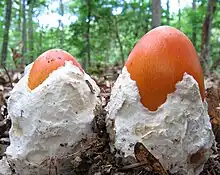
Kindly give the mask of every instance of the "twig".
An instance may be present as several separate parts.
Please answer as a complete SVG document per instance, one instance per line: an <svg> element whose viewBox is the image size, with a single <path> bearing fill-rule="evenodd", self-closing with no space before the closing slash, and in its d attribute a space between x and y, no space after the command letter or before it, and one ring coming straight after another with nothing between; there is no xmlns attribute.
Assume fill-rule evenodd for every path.
<svg viewBox="0 0 220 175"><path fill-rule="evenodd" d="M142 171L137 174L139 175L143 174L142 173Z"/></svg>
<svg viewBox="0 0 220 175"><path fill-rule="evenodd" d="M119 171L122 171L131 169L136 168L143 166L147 164L147 162L140 162L136 163L122 167L123 168L119 168Z"/></svg>
<svg viewBox="0 0 220 175"><path fill-rule="evenodd" d="M5 145L10 145L10 142L9 141L1 140L0 139L0 144Z"/></svg>
<svg viewBox="0 0 220 175"><path fill-rule="evenodd" d="M211 167L210 172L213 172L213 174L216 174L214 168L219 164L217 163L213 163L215 164Z"/></svg>
<svg viewBox="0 0 220 175"><path fill-rule="evenodd" d="M95 90L93 88L91 84L88 80L85 80L91 92L91 93L95 94Z"/></svg>
<svg viewBox="0 0 220 175"><path fill-rule="evenodd" d="M208 175L210 175L212 174L208 171L210 170L207 170Z"/></svg>
<svg viewBox="0 0 220 175"><path fill-rule="evenodd" d="M13 88L13 86L11 78L8 72L8 71L4 65L1 65L5 71L6 75L8 76L11 88Z"/></svg>

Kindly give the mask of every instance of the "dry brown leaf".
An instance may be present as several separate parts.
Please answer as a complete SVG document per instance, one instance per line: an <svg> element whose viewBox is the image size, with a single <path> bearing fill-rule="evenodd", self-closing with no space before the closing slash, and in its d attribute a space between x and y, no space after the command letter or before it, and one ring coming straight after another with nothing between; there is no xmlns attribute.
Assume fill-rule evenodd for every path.
<svg viewBox="0 0 220 175"><path fill-rule="evenodd" d="M0 90L0 107L4 105L4 96L2 95L4 95L2 90L1 92Z"/></svg>
<svg viewBox="0 0 220 175"><path fill-rule="evenodd" d="M134 147L134 150L135 156L138 162L146 162L146 166L150 168L152 171L157 173L161 175L168 175L167 171L165 170L159 161L159 160L154 157L142 143L138 142L137 142Z"/></svg>
<svg viewBox="0 0 220 175"><path fill-rule="evenodd" d="M209 114L215 136L217 142L220 143L220 109L219 111L220 105L219 106L220 100L220 88L211 87L206 90L206 100L208 104L208 114Z"/></svg>
<svg viewBox="0 0 220 175"><path fill-rule="evenodd" d="M220 88L216 88L213 87L209 88L207 90L206 100L208 104L208 111L209 115L211 118L212 125L213 124L220 125L220 111L218 110L220 101Z"/></svg>

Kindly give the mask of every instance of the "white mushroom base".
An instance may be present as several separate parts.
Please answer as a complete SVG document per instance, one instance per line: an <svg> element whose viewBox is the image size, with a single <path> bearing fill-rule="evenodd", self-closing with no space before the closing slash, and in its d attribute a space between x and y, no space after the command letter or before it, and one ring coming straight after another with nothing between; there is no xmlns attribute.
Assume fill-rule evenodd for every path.
<svg viewBox="0 0 220 175"><path fill-rule="evenodd" d="M107 124L107 129L110 135L112 151L115 148L124 153L125 157L129 156L134 156L134 146L136 142L140 142L144 144L147 149L161 162L165 169L170 171L172 173L178 172L180 174L197 175L202 171L204 164L207 160L212 152L211 147L215 141L211 126L210 119L207 113L207 103L202 101L200 96L198 84L193 77L185 73L182 81L177 83L175 92L168 95L165 103L159 107L157 111L153 112L144 107L140 102L140 98L136 82L130 79L130 75L127 71L126 67L124 67L112 90L110 101L107 107L108 115L106 120Z"/></svg>
<svg viewBox="0 0 220 175"><path fill-rule="evenodd" d="M29 71L27 71L23 78L17 83L12 92L8 102L8 111L12 121L12 126L9 133L11 143L6 152L8 162L12 165L16 172L16 174L28 175L35 174L48 174L48 169L51 163L53 167L57 156L65 156L69 152L74 152L73 148L83 137L92 132L91 127L91 123L94 117L93 111L98 101L99 88L94 81L86 73L82 73L79 68L73 65L69 62L66 62L64 66L52 72L48 78L40 85L31 91L27 86ZM95 92L92 93L86 81L87 79L92 86Z"/></svg>
<svg viewBox="0 0 220 175"><path fill-rule="evenodd" d="M12 171L7 161L6 157L3 157L0 161L0 175L11 175L12 173Z"/></svg>

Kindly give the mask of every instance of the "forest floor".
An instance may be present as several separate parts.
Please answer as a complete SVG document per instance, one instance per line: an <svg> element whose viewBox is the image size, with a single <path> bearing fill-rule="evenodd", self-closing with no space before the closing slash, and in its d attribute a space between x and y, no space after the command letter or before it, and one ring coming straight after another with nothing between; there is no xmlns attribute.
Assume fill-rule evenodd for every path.
<svg viewBox="0 0 220 175"><path fill-rule="evenodd" d="M108 133L107 135L105 124L105 118L107 113L104 109L109 100L112 86L120 73L121 67L116 65L103 69L99 67L97 68L99 75L92 74L92 77L100 87L101 91L102 105L97 107L94 112L95 116L93 124L94 135L92 140L83 141L89 144L77 154L75 154L71 157L72 167L73 171L66 174L93 175L114 175L152 175L157 173L152 172L148 165L139 163L133 158L129 157L125 159L114 155L116 154L110 152ZM220 101L220 78L213 74L210 76L205 78L207 101L209 105L209 109L210 120L212 123L214 132L216 137L217 149L205 164L204 169L201 175L215 175L220 174ZM14 84L17 83L22 76L23 72L19 71L8 71L9 77L6 72L0 72L0 106L1 110L0 119L0 159L4 156L4 152L10 142L8 134L11 124L10 118L8 118L7 107L7 100ZM49 173L53 175L57 173Z"/></svg>

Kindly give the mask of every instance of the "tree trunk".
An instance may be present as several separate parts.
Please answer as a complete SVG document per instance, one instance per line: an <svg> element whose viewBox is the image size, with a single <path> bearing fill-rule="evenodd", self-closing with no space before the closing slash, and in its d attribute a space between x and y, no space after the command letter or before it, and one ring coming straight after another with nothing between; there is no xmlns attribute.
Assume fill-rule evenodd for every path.
<svg viewBox="0 0 220 175"><path fill-rule="evenodd" d="M159 0L152 0L152 28L154 28L161 25L161 1Z"/></svg>
<svg viewBox="0 0 220 175"><path fill-rule="evenodd" d="M42 46L43 36L43 32L44 31L40 30L39 37L39 44L40 54L43 50Z"/></svg>
<svg viewBox="0 0 220 175"><path fill-rule="evenodd" d="M60 46L63 47L64 34L63 33L63 25L62 20L59 20L59 27L60 41ZM60 14L63 18L64 13L64 9L63 2L64 1L60 0Z"/></svg>
<svg viewBox="0 0 220 175"><path fill-rule="evenodd" d="M170 23L170 5L169 0L167 0L166 7L167 5L167 12L166 16L167 20L167 25L171 24Z"/></svg>
<svg viewBox="0 0 220 175"><path fill-rule="evenodd" d="M20 34L21 32L21 25L22 11L22 2L21 1L23 0L18 0L19 10L19 14L18 12L19 15L18 17L17 30Z"/></svg>
<svg viewBox="0 0 220 175"><path fill-rule="evenodd" d="M178 13L178 29L181 30L181 7L180 0L178 0L178 4L179 8Z"/></svg>
<svg viewBox="0 0 220 175"><path fill-rule="evenodd" d="M49 30L49 34L48 34L50 38L52 38L52 39L49 40L49 47L52 48L53 48L53 46L55 42L53 41L53 37L52 37L53 35L53 29L50 28Z"/></svg>
<svg viewBox="0 0 220 175"><path fill-rule="evenodd" d="M31 53L30 57L30 61L33 62L34 58L33 51L34 53L34 40L33 36L34 38L33 33L33 21L32 17L34 16L32 16L33 12L33 6L34 4L33 0L32 0L29 2L28 17L28 23L29 21L28 27L29 47L29 52Z"/></svg>
<svg viewBox="0 0 220 175"><path fill-rule="evenodd" d="M115 18L115 30L116 38L118 42L120 50L121 60L123 66L125 62L124 60L124 56L123 45L122 45L119 33L118 25L118 21L116 15Z"/></svg>
<svg viewBox="0 0 220 175"><path fill-rule="evenodd" d="M81 63L84 70L88 70L86 69L87 67L87 57L86 57L83 55L86 51L87 53L87 46L86 46L82 48L79 54L79 57L82 57Z"/></svg>
<svg viewBox="0 0 220 175"><path fill-rule="evenodd" d="M107 63L109 63L109 58L110 56L109 49L106 49L106 54L104 58L104 62Z"/></svg>
<svg viewBox="0 0 220 175"><path fill-rule="evenodd" d="M212 19L213 21L214 8L216 0L208 0L208 4L205 18L203 23L202 34L202 40L200 49L201 49L200 57L202 66L205 73L206 75L209 71L209 67L210 57L210 43L211 31Z"/></svg>
<svg viewBox="0 0 220 175"><path fill-rule="evenodd" d="M23 18L22 16L23 20L22 29L22 40L23 44L22 49L22 54L23 56L26 52L27 51L26 46L26 34L27 36L26 27L26 0L23 0L22 3ZM24 57L23 59L23 63L25 63Z"/></svg>
<svg viewBox="0 0 220 175"><path fill-rule="evenodd" d="M11 18L12 4L12 0L6 0L5 18L5 22L4 26L5 26L4 30L3 39L2 47L1 58L1 63L4 67L6 65L7 51L8 45L9 33Z"/></svg>
<svg viewBox="0 0 220 175"><path fill-rule="evenodd" d="M194 16L193 15L192 26L192 41L195 47L196 47L196 28L197 30L196 23L196 19L195 21L196 17ZM196 0L193 0L192 5L192 9L195 15L196 9Z"/></svg>
<svg viewBox="0 0 220 175"><path fill-rule="evenodd" d="M91 1L89 0L87 0L88 13L87 18L87 32L86 36L87 42L87 49L88 61L88 65L90 68L91 64L91 50L90 35L90 29L91 25L90 27L91 17Z"/></svg>

